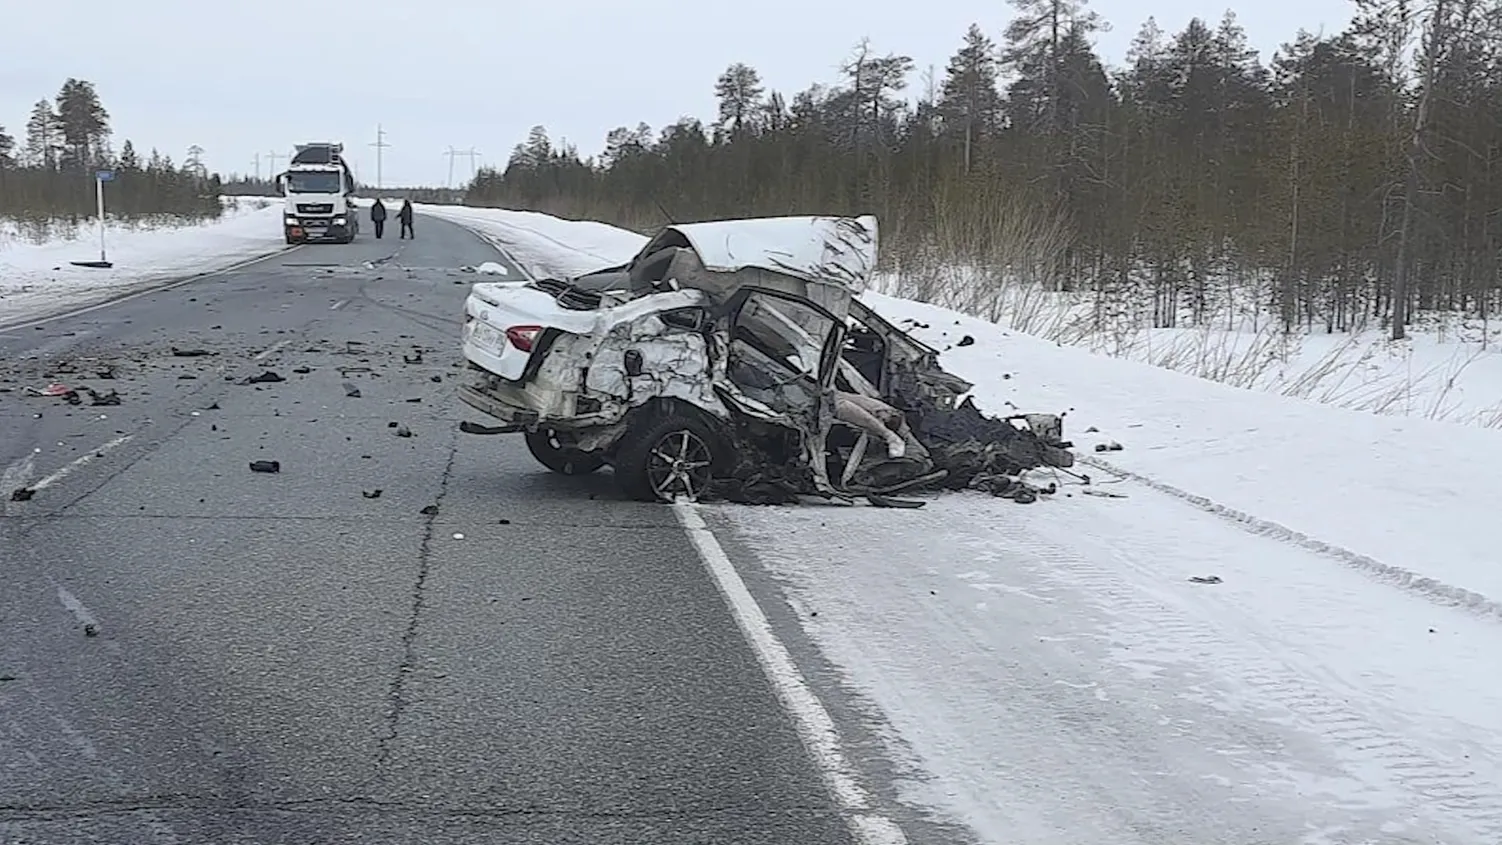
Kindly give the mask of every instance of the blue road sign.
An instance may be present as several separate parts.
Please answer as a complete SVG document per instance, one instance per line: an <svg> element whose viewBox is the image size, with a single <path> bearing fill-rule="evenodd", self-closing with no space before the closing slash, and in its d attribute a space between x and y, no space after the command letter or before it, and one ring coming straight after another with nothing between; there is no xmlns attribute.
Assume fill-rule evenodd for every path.
<svg viewBox="0 0 1502 845"><path fill-rule="evenodd" d="M112 181L115 175L113 170L100 170L96 172L96 178L100 181L105 182Z"/></svg>

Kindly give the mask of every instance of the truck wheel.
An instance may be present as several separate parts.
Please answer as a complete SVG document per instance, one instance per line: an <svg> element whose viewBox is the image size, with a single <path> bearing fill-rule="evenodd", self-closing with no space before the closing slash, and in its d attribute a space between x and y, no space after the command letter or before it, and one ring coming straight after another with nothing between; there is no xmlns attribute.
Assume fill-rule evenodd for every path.
<svg viewBox="0 0 1502 845"><path fill-rule="evenodd" d="M549 431L525 432L526 444L533 457L551 471L565 475L586 475L594 472L604 465L604 461L599 455L563 446L553 432Z"/></svg>
<svg viewBox="0 0 1502 845"><path fill-rule="evenodd" d="M705 421L683 414L670 412L665 415L645 418L643 424L628 431L613 463L618 482L624 493L636 500L672 503L681 496L695 502L706 493L717 470L721 469L726 461L722 438Z"/></svg>

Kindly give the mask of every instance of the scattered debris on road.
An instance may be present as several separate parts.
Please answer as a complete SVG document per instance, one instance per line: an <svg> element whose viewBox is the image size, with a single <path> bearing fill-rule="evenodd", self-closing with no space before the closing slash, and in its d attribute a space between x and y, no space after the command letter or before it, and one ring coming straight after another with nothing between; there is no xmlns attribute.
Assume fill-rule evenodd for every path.
<svg viewBox="0 0 1502 845"><path fill-rule="evenodd" d="M396 427L394 434L398 437L405 438L410 438L414 436L413 432L407 427L403 425L400 425Z"/></svg>
<svg viewBox="0 0 1502 845"><path fill-rule="evenodd" d="M35 490L29 487L22 487L14 489L10 496L10 501L15 502L24 502L29 501L34 498Z"/></svg>
<svg viewBox="0 0 1502 845"><path fill-rule="evenodd" d="M284 377L271 370L267 370L257 376L247 377L239 383L245 385L251 385L269 383L276 383L285 381Z"/></svg>
<svg viewBox="0 0 1502 845"><path fill-rule="evenodd" d="M280 473L280 465L279 461L273 460L257 460L250 462L249 467L252 472L259 473Z"/></svg>
<svg viewBox="0 0 1502 845"><path fill-rule="evenodd" d="M104 393L98 392L88 387L87 391L90 397L92 406L117 406L121 404L121 398L116 390L110 390Z"/></svg>
<svg viewBox="0 0 1502 845"><path fill-rule="evenodd" d="M367 499L376 499L381 497L383 490L379 488L367 491L362 490L362 496Z"/></svg>
<svg viewBox="0 0 1502 845"><path fill-rule="evenodd" d="M184 358L205 357L214 355L215 353L209 350L198 348L181 349L175 346L171 348L171 354L175 357Z"/></svg>
<svg viewBox="0 0 1502 845"><path fill-rule="evenodd" d="M1216 584L1223 583L1222 579L1219 576L1211 575L1209 576L1193 576L1188 579L1191 583L1206 584Z"/></svg>

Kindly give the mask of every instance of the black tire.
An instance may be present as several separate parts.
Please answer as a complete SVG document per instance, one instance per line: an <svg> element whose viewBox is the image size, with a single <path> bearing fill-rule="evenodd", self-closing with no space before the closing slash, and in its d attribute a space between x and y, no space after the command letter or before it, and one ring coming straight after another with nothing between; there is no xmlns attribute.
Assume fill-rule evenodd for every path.
<svg viewBox="0 0 1502 845"><path fill-rule="evenodd" d="M667 503L674 502L679 491L693 501L703 497L714 475L723 468L726 460L725 442L711 424L697 417L673 412L643 418L624 435L613 464L618 483L625 494L634 500ZM673 474L673 467L665 465L664 456L685 462L676 478Z"/></svg>
<svg viewBox="0 0 1502 845"><path fill-rule="evenodd" d="M555 435L550 430L525 433L525 440L528 448L534 458L551 471L564 475L586 475L594 472L604 465L604 459L598 455L563 446L559 444Z"/></svg>

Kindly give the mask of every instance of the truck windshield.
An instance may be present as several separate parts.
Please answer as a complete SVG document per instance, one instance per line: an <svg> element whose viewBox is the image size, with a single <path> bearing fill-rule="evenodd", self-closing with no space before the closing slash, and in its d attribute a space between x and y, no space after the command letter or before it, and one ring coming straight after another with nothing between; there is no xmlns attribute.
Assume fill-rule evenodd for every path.
<svg viewBox="0 0 1502 845"><path fill-rule="evenodd" d="M333 194L341 193L341 179L339 173L331 172L290 172L288 176L288 192L301 194L310 193Z"/></svg>

